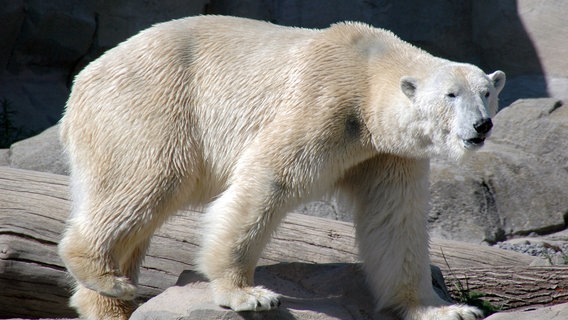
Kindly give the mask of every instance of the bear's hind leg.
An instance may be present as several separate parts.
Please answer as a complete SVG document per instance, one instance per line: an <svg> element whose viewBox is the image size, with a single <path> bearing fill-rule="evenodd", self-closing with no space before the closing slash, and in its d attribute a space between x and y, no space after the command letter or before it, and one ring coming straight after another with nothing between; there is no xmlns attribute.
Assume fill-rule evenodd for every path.
<svg viewBox="0 0 568 320"><path fill-rule="evenodd" d="M88 319L128 319L131 314L136 308L136 303L131 300L120 299L99 294L99 293L83 286L82 284L77 284L72 297L70 303L82 316ZM122 264L119 270L124 270L126 278L134 285L138 283L139 268L149 244L149 240L144 241L135 248L129 259L124 259Z"/></svg>
<svg viewBox="0 0 568 320"><path fill-rule="evenodd" d="M65 263L68 270L74 277L78 281L81 286L100 293L101 294L110 297L119 298L123 300L131 300L135 297L136 287L134 283L129 279L125 275L115 263L115 258L110 254L108 249L96 245L97 241L94 241L89 238L84 236L86 232L72 222L66 231L64 237L59 245L59 253Z"/></svg>
<svg viewBox="0 0 568 320"><path fill-rule="evenodd" d="M90 320L103 320L107 319L120 320L127 320L136 307L134 301L130 300L122 300L101 295L95 291L78 284L70 301L70 305L75 308L82 318Z"/></svg>
<svg viewBox="0 0 568 320"><path fill-rule="evenodd" d="M178 179L174 179L162 183L158 180L154 186L134 183L122 187L119 179L111 185L115 188L105 193L78 193L83 190L75 181L74 190L75 207L71 215L64 236L59 245L59 253L69 271L78 282L76 292L72 299L72 303L84 317L96 319L98 314L110 313L114 314L122 312L126 318L134 308L132 302L126 302L135 298L140 263L145 255L149 240L156 229L174 212L183 204L184 188L179 188ZM93 306L89 301L93 294L98 295ZM128 193L118 191L125 187L132 189ZM168 192L164 192L164 186L168 186Z"/></svg>

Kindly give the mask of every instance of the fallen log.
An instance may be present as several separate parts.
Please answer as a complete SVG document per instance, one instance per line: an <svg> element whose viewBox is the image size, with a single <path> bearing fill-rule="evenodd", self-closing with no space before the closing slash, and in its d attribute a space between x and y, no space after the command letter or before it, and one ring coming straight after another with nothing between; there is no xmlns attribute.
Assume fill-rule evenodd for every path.
<svg viewBox="0 0 568 320"><path fill-rule="evenodd" d="M444 276L448 289L453 297L459 297L464 300L473 299L482 299L490 303L496 311L514 309L529 306L545 306L568 302L568 268L564 266L534 267L511 266L494 266L492 267L460 268L444 271Z"/></svg>
<svg viewBox="0 0 568 320"><path fill-rule="evenodd" d="M68 177L39 172L0 167L0 317L71 317L76 315L67 305L71 282L57 253L56 247L62 233L70 205L68 198ZM273 264L279 262L327 263L345 262L358 263L353 224L292 213L285 220L262 256L260 264ZM152 297L174 284L182 271L193 269L193 257L198 247L199 235L190 231L197 230L201 213L185 210L174 217L160 229L154 237L141 272L139 293L142 300ZM559 268L521 268L529 265L533 258L516 253L484 246L479 246L451 241L433 239L431 246L432 261L444 271L447 267L458 268L471 277L477 276L469 272L492 266L513 265L544 281L551 271ZM568 289L563 277L554 292ZM535 284L533 280L522 283L528 288ZM442 257L442 250L448 264ZM491 278L491 273L483 276ZM480 282L480 292L484 289ZM506 273L508 267L501 269ZM511 272L519 272L513 268Z"/></svg>

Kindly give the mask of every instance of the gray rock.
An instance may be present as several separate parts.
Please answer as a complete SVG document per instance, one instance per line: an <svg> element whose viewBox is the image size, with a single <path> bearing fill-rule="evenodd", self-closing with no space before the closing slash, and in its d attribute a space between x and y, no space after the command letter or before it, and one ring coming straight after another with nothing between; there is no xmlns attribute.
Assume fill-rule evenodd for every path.
<svg viewBox="0 0 568 320"><path fill-rule="evenodd" d="M353 220L353 215L338 201L334 198L330 198L332 199L314 201L304 205L302 205L295 210L295 212L303 214L336 220L352 222Z"/></svg>
<svg viewBox="0 0 568 320"><path fill-rule="evenodd" d="M258 313L243 312L239 313L219 307L213 303L207 282L199 275L191 271L184 271L175 286L168 289L139 307L132 316L131 320L156 319L182 319L186 320L201 319L299 319L303 320L354 319L374 319L373 299L365 284L364 275L358 264L324 264L282 263L280 264L258 267L255 274L255 282L282 295L282 306L274 311ZM449 297L445 288L441 272L436 268L432 268L436 284L441 281L443 297ZM379 315L379 319L396 319L387 313Z"/></svg>
<svg viewBox="0 0 568 320"><path fill-rule="evenodd" d="M502 249L515 251L533 256L539 257L541 259L536 259L529 265L533 266L568 265L568 229L562 231L542 236L529 235L528 237L520 237L497 243L495 246Z"/></svg>
<svg viewBox="0 0 568 320"><path fill-rule="evenodd" d="M9 157L10 159L10 150L8 149L0 149L0 166L9 166L10 164Z"/></svg>
<svg viewBox="0 0 568 320"><path fill-rule="evenodd" d="M58 139L58 126L54 126L35 136L18 142L12 145L10 149L10 155L9 162L11 167L60 174L68 174L68 165L61 146Z"/></svg>
<svg viewBox="0 0 568 320"><path fill-rule="evenodd" d="M532 233L548 233L566 228L568 190L565 185L568 180L568 139L568 107L563 106L562 102L552 99L521 100L500 112L495 118L495 128L492 136L485 147L477 153L466 164L458 165L441 161L433 163L431 180L432 186L432 209L429 216L434 236L474 242L478 241L497 242L513 236L526 235Z"/></svg>
<svg viewBox="0 0 568 320"><path fill-rule="evenodd" d="M568 55L568 46L566 41L562 42L557 36L566 32L568 27L564 22L564 18L568 13L568 7L561 0L541 2L528 0L512 1L500 1L482 0L472 2L472 16L473 40L485 68L489 70L496 69L504 70L511 81L507 85L501 95L503 101L508 104L519 98L528 98L549 96L561 99L568 99L568 62L562 58ZM524 87L529 90L517 90Z"/></svg>
<svg viewBox="0 0 568 320"><path fill-rule="evenodd" d="M533 307L527 308L523 310L519 310L511 312L503 312L494 314L486 318L486 320L564 320L568 319L568 302L563 304L559 304L557 305L537 308Z"/></svg>

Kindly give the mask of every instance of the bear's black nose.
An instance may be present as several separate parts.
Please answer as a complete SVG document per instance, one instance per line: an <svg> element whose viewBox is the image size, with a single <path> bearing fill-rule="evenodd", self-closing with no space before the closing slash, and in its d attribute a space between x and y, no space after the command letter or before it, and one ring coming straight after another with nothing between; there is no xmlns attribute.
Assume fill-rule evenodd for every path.
<svg viewBox="0 0 568 320"><path fill-rule="evenodd" d="M490 118L484 118L482 119L481 119L473 125L474 129L479 133L481 134L485 134L489 132L493 126L492 122Z"/></svg>

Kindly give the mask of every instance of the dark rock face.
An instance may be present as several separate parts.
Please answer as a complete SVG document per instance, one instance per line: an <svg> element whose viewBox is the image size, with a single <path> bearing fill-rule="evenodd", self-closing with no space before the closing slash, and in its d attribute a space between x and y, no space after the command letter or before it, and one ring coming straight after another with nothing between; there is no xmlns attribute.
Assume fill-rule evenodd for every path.
<svg viewBox="0 0 568 320"><path fill-rule="evenodd" d="M25 135L40 131L56 123L61 115L75 74L89 62L104 52L141 30L159 22L202 13L207 0L189 1L174 0L158 1L122 1L10 0L1 2L0 9L0 101L10 101L10 110L15 112L13 119L15 127L23 129Z"/></svg>

